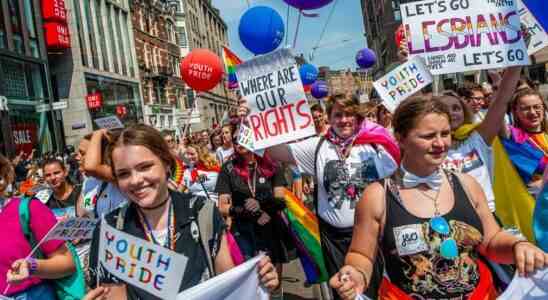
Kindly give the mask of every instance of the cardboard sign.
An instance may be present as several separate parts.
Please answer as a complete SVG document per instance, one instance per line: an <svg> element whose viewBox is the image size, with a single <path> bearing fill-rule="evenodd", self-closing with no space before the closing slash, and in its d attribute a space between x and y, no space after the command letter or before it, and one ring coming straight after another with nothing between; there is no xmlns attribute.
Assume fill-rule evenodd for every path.
<svg viewBox="0 0 548 300"><path fill-rule="evenodd" d="M253 152L261 157L263 156L265 151L264 149L258 150L256 150L254 146L253 135L253 131L248 127L244 124L240 124L240 129L238 135L238 144L250 151Z"/></svg>
<svg viewBox="0 0 548 300"><path fill-rule="evenodd" d="M401 65L384 76L375 82L373 83L374 87L383 101L383 105L391 112L393 113L399 103L428 85L434 80L423 61L421 57L416 57Z"/></svg>
<svg viewBox="0 0 548 300"><path fill-rule="evenodd" d="M49 232L45 238L47 240L60 240L71 241L81 239L91 239L94 229L98 222L98 219L80 218L74 217L72 218L67 218L58 222L53 229Z"/></svg>
<svg viewBox="0 0 548 300"><path fill-rule="evenodd" d="M253 133L254 149L261 149L301 139L316 134L313 121L296 62L289 49L281 49L281 50L247 61L239 65L236 71L240 90L250 109L248 117L249 125Z"/></svg>
<svg viewBox="0 0 548 300"><path fill-rule="evenodd" d="M523 0L524 4L528 7L529 11L534 15L536 19L541 25L544 28L545 32L548 32L548 9L545 4L547 4L545 0Z"/></svg>
<svg viewBox="0 0 548 300"><path fill-rule="evenodd" d="M99 264L106 269L109 273L126 282L162 299L175 299L178 293L181 281L185 272L186 266L188 259L187 257L155 244L135 237L120 231L107 224L106 220L101 222L99 250Z"/></svg>
<svg viewBox="0 0 548 300"><path fill-rule="evenodd" d="M520 19L515 1L475 0L427 0L403 4L401 9L410 57L420 56L424 58L425 62L431 73L435 75L530 64L526 46L521 31Z"/></svg>
<svg viewBox="0 0 548 300"><path fill-rule="evenodd" d="M99 128L110 129L115 129L124 128L124 126L117 116L110 116L109 117L105 117L96 119L94 121L97 125Z"/></svg>
<svg viewBox="0 0 548 300"><path fill-rule="evenodd" d="M531 13L521 0L517 0L518 8L522 24L525 25L528 30L530 37L527 42L528 50L528 55L533 55L537 52L548 46L548 35L543 29L539 23L536 19Z"/></svg>
<svg viewBox="0 0 548 300"><path fill-rule="evenodd" d="M230 270L212 278L181 293L177 296L176 300L200 300L204 299L213 300L239 300L244 299L267 300L270 298L268 294L259 284L259 279L257 267L258 263L265 255L260 255Z"/></svg>

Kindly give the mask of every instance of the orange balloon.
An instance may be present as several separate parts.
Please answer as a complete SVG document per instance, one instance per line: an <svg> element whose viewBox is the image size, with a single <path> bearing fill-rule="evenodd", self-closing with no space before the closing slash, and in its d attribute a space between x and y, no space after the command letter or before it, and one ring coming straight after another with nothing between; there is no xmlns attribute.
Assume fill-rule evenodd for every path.
<svg viewBox="0 0 548 300"><path fill-rule="evenodd" d="M193 89L197 91L208 91L214 88L221 81L224 71L223 65L220 58L213 52L207 49L195 49L188 54L181 62L180 68L183 81Z"/></svg>

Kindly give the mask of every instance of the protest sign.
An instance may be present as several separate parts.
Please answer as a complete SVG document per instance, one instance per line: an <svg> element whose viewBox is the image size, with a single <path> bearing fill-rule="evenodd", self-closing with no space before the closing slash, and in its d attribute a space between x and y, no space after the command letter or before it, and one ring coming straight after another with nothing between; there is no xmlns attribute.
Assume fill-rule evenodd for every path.
<svg viewBox="0 0 548 300"><path fill-rule="evenodd" d="M534 15L536 19L541 25L544 28L545 32L548 32L548 9L546 6L547 3L546 0L523 0L524 4L528 7L529 11Z"/></svg>
<svg viewBox="0 0 548 300"><path fill-rule="evenodd" d="M107 117L99 118L94 120L98 127L104 129L115 129L124 128L124 126L117 116L109 116Z"/></svg>
<svg viewBox="0 0 548 300"><path fill-rule="evenodd" d="M122 280L162 299L175 299L178 293L181 281L186 268L188 258L182 255L150 242L132 236L118 230L107 224L106 220L101 222L99 250L99 264L111 274Z"/></svg>
<svg viewBox="0 0 548 300"><path fill-rule="evenodd" d="M520 28L520 19L515 1L475 0L427 0L402 4L401 10L410 57L419 56L423 57L432 75L444 74L530 64L526 46Z"/></svg>
<svg viewBox="0 0 548 300"><path fill-rule="evenodd" d="M69 206L71 207L59 208L55 208L51 209L53 213L58 221L67 219L68 218L75 217L76 215L76 210L74 206Z"/></svg>
<svg viewBox="0 0 548 300"><path fill-rule="evenodd" d="M253 133L251 129L249 127L242 123L240 126L240 128L238 136L238 144L242 146L248 150L255 153L261 157L263 156L265 151L264 149L258 150L254 149Z"/></svg>
<svg viewBox="0 0 548 300"><path fill-rule="evenodd" d="M514 277L502 295L500 295L496 300L525 300L548 299L548 268L544 268L543 270L538 270L532 275L526 277L520 276L516 273Z"/></svg>
<svg viewBox="0 0 548 300"><path fill-rule="evenodd" d="M548 46L548 36L536 19L531 13L521 0L517 0L518 8L522 24L528 29L529 39L527 40L528 52L529 55L532 55L539 51Z"/></svg>
<svg viewBox="0 0 548 300"><path fill-rule="evenodd" d="M428 85L432 83L433 79L430 73L424 64L423 59L419 57L416 57L399 66L375 82L373 83L374 87L383 101L383 105L390 111L393 113L399 103Z"/></svg>
<svg viewBox="0 0 548 300"><path fill-rule="evenodd" d="M230 270L208 280L181 293L177 296L177 300L200 300L204 299L213 300L239 300L244 299L269 300L269 295L259 284L258 267L258 263L265 255L260 255Z"/></svg>
<svg viewBox="0 0 548 300"><path fill-rule="evenodd" d="M75 217L73 218L68 218L58 222L50 232L45 237L46 241L49 240L62 240L71 241L81 239L89 239L91 238L96 225L98 221L94 219L84 218L79 218Z"/></svg>
<svg viewBox="0 0 548 300"><path fill-rule="evenodd" d="M262 149L272 146L304 138L316 134L313 121L296 62L289 49L282 49L275 52L255 58L238 65L236 71L240 90L250 109L248 117L249 125L252 130L255 149Z"/></svg>

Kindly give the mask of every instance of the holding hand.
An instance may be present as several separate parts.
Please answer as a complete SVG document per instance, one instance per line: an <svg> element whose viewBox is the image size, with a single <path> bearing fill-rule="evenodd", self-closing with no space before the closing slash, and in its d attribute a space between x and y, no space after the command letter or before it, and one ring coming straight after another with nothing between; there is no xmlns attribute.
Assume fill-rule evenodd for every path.
<svg viewBox="0 0 548 300"><path fill-rule="evenodd" d="M10 269L8 271L6 276L8 285L9 284L14 284L16 285L22 283L22 282L30 277L30 268L29 263L27 260L23 259L18 259L12 264Z"/></svg>
<svg viewBox="0 0 548 300"><path fill-rule="evenodd" d="M262 284L270 293L275 290L279 287L280 283L276 270L271 262L270 258L267 256L260 260L258 265L259 277Z"/></svg>
<svg viewBox="0 0 548 300"><path fill-rule="evenodd" d="M270 222L271 218L267 213L263 212L257 221L257 223L262 226L263 226L269 222Z"/></svg>
<svg viewBox="0 0 548 300"><path fill-rule="evenodd" d="M365 274L361 273L356 268L347 265L341 268L341 270L330 279L330 286L336 290L340 297L344 300L354 300L357 296L362 294L366 287L366 283Z"/></svg>
<svg viewBox="0 0 548 300"><path fill-rule="evenodd" d="M250 212L258 212L260 209L260 205L258 201L255 199L253 198L249 198L245 200L245 209Z"/></svg>
<svg viewBox="0 0 548 300"><path fill-rule="evenodd" d="M519 241L514 244L513 249L515 262L518 272L520 276L525 276L532 275L536 270L543 269L548 265L548 254L547 254L533 244L527 241Z"/></svg>

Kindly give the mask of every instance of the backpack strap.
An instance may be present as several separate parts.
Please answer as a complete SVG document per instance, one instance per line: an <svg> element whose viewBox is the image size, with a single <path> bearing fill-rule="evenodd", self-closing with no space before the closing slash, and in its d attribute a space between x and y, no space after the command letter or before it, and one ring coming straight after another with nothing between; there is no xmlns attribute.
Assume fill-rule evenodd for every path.
<svg viewBox="0 0 548 300"><path fill-rule="evenodd" d="M197 219L200 238L201 243L204 250L206 254L206 258L209 272L212 278L216 274L214 266L213 257L211 250L209 246L209 241L213 238L214 232L214 227L213 220L215 208L215 203L212 201L208 201L204 198L195 196L196 200L193 206L196 212L197 209Z"/></svg>
<svg viewBox="0 0 548 300"><path fill-rule="evenodd" d="M318 187L319 189L317 174L318 174L317 165L318 155L321 148L326 139L325 138L324 136L321 136L315 150L314 155L314 173L312 177L313 177L314 184L313 205L315 209L315 210L317 214L318 208Z"/></svg>
<svg viewBox="0 0 548 300"><path fill-rule="evenodd" d="M98 215L98 211L97 208L105 191L109 183L108 181L103 181L97 193L96 198L97 199L94 207L93 210L95 218L102 217Z"/></svg>
<svg viewBox="0 0 548 300"><path fill-rule="evenodd" d="M37 242L34 236L30 227L30 203L32 199L28 197L22 197L20 201L18 210L19 214L19 220L21 228L26 239L29 243L32 249L36 248ZM42 256L40 249L37 249L37 258Z"/></svg>

